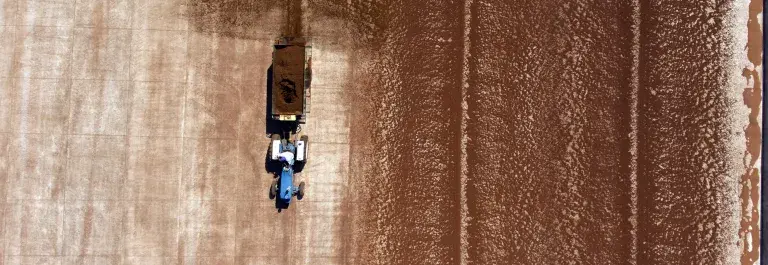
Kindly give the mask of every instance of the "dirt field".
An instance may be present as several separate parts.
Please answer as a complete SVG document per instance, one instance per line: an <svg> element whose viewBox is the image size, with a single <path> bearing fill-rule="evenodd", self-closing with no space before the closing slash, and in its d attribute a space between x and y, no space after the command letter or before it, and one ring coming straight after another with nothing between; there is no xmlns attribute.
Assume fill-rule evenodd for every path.
<svg viewBox="0 0 768 265"><path fill-rule="evenodd" d="M757 264L761 96L761 3L757 1L714 1L693 5L683 1L502 1L488 0L382 1L358 0L165 0L0 0L0 199L0 264L703 264ZM313 38L311 111L301 131L311 138L307 168L296 178L307 183L307 196L279 214L266 194L273 177L265 171L267 79L274 38L286 34Z"/></svg>

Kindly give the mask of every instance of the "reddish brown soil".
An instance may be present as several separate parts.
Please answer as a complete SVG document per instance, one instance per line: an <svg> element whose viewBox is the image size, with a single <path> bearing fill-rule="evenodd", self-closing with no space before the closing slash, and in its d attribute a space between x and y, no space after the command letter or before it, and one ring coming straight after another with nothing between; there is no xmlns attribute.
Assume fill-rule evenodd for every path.
<svg viewBox="0 0 768 265"><path fill-rule="evenodd" d="M405 3L393 1L355 1L350 4L346 1L324 1L310 6L316 12L347 19L352 30L355 34L356 60L364 63L354 66L354 87L349 92L353 101L353 119L355 126L351 126L352 163L351 168L355 173L357 205L356 222L360 241L352 251L357 260L354 264L458 264L460 257L459 153L460 116L461 58L462 43L461 13L463 1L439 1L435 3L412 1Z"/></svg>
<svg viewBox="0 0 768 265"><path fill-rule="evenodd" d="M629 156L631 60L630 6L628 2L609 4L601 1L555 2L479 0L473 4L470 37L467 137L467 198L468 208L469 264L567 264L571 262L589 264L626 264L631 261Z"/></svg>
<svg viewBox="0 0 768 265"><path fill-rule="evenodd" d="M638 130L638 264L720 264L723 260L726 248L734 243L726 239L735 236L723 234L727 225L724 220L733 214L727 199L737 194L721 194L727 189L730 170L726 154L729 132L726 78L726 57L727 33L723 23L729 7L726 3L707 6L685 2L661 4L644 1L640 7L642 18L640 30L640 46L641 54L639 66L640 77Z"/></svg>
<svg viewBox="0 0 768 265"><path fill-rule="evenodd" d="M369 68L361 69L355 76L369 80L365 87L372 109L363 116L381 118L351 128L359 133L370 129L370 139L352 147L360 155L371 149L368 161L356 166L366 168L360 209L365 241L357 252L376 263L395 264L456 262L462 247L458 237L460 215L461 88L467 88L467 209L468 262L485 264L570 263L718 263L726 259L727 237L724 221L733 214L725 198L736 194L723 194L729 184L726 144L731 137L727 120L725 50L729 44L723 26L728 4L690 5L681 2L663 6L647 3L640 5L639 25L633 25L631 3L607 3L599 1L557 2L550 3L479 0L472 2L469 42L462 39L463 1L437 1L428 5L358 1L324 1L319 9L332 6L330 14L348 19L357 35L362 56L371 60ZM633 80L638 83L637 135L637 171L633 174L631 144ZM469 65L461 66L464 44L469 45ZM632 182L637 181L638 204L632 204ZM461 84L461 69L470 71L468 84ZM640 43L633 41L633 26L639 26ZM632 46L640 48L639 58L633 59Z"/></svg>

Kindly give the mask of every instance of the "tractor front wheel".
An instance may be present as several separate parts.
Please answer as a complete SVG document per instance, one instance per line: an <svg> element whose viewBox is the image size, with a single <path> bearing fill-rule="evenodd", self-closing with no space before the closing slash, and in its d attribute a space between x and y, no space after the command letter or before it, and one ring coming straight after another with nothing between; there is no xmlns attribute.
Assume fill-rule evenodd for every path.
<svg viewBox="0 0 768 265"><path fill-rule="evenodd" d="M273 183L270 185L269 193L269 197L270 199L274 199L276 197L277 191L277 179L275 179L271 182Z"/></svg>
<svg viewBox="0 0 768 265"><path fill-rule="evenodd" d="M304 182L300 182L299 187L297 198L300 200L304 197L305 188L305 184Z"/></svg>

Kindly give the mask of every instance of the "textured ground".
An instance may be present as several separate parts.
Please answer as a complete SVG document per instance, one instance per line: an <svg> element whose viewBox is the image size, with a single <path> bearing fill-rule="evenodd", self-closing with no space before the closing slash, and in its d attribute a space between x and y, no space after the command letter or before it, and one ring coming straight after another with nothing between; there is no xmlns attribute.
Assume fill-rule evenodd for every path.
<svg viewBox="0 0 768 265"><path fill-rule="evenodd" d="M431 1L299 0L168 0L0 0L0 199L0 264L602 264L754 264L757 254L758 173L760 133L760 3L744 1L560 1L435 0ZM307 182L307 197L278 214L266 195L271 176L264 170L266 89L272 39L285 33L313 37L311 111L303 131L311 137L308 166L297 180Z"/></svg>
<svg viewBox="0 0 768 265"><path fill-rule="evenodd" d="M758 14L763 9L759 2L710 1L692 4L685 1L457 1L445 0L420 3L396 1L339 1L337 10L347 11L349 20L357 22L369 63L354 75L371 79L371 112L382 118L363 126L352 127L353 136L361 130L373 136L371 141L353 138L352 153L372 148L368 160L353 158L367 172L361 182L369 203L359 203L364 221L361 260L381 264L530 264L534 263L687 264L755 264L757 251L758 192L759 130L759 47Z"/></svg>
<svg viewBox="0 0 768 265"><path fill-rule="evenodd" d="M239 5L235 10L186 1L0 1L2 25L0 107L0 191L3 226L0 264L255 264L338 263L350 258L339 250L343 244L340 216L341 188L345 186L348 156L346 111L341 98L347 67L343 41L332 35L316 36L315 69L312 116L304 130L312 133L311 155L314 160L298 179L307 182L307 199L278 214L266 195L271 176L264 171L264 159L268 141L265 135L266 76L271 59L271 39L280 35L285 9L277 5L266 10L259 6ZM248 18L247 23L228 24L240 17Z"/></svg>

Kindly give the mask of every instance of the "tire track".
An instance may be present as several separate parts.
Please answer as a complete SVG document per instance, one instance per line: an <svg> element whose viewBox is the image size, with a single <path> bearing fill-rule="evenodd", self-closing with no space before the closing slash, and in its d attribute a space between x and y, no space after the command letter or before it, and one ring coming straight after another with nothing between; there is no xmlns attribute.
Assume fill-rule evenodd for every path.
<svg viewBox="0 0 768 265"><path fill-rule="evenodd" d="M637 237L638 225L637 221L638 215L638 186L637 165L638 155L637 151L638 145L637 137L638 129L638 104L639 78L640 42L640 29L641 23L640 4L639 0L635 0L631 2L632 16L632 20L631 24L632 36L631 59L632 63L631 69L630 114L629 152L630 156L629 164L630 196L630 212L629 221L631 226L630 231L631 240L630 245L630 264L637 264L637 256L638 242Z"/></svg>
<svg viewBox="0 0 768 265"><path fill-rule="evenodd" d="M458 177L460 180L460 205L461 209L460 222L460 255L460 264L465 265L468 259L468 239L467 230L468 216L467 193L466 189L468 172L467 149L468 138L467 134L468 110L468 102L467 91L469 87L470 64L469 66L471 43L471 32L472 12L473 0L464 0L463 49L462 66L461 99L460 136L459 147L461 151L460 156L460 174Z"/></svg>

